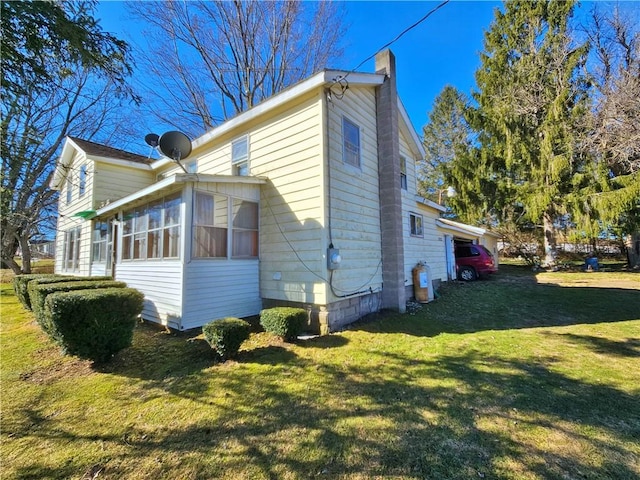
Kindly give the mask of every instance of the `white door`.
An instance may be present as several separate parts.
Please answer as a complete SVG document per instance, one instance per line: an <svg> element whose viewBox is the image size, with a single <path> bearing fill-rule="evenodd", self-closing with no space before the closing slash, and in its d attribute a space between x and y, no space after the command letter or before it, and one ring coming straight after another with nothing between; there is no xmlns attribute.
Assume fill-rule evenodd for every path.
<svg viewBox="0 0 640 480"><path fill-rule="evenodd" d="M454 241L453 236L449 235L444 235L445 246L446 262L447 270L447 274L448 280L455 280L457 277L455 261Z"/></svg>

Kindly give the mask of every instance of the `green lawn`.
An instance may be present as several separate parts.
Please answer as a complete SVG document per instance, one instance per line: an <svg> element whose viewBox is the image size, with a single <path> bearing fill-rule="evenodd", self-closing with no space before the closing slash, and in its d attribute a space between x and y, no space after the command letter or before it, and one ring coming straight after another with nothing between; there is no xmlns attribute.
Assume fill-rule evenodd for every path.
<svg viewBox="0 0 640 480"><path fill-rule="evenodd" d="M4 479L48 478L73 479L290 479L325 478L364 479L640 479L640 274L613 272L532 274L528 269L506 266L489 281L443 286L440 298L412 315L379 314L345 332L287 345L263 333L253 334L236 361L219 364L201 336L169 333L144 323L137 327L133 346L119 354L110 365L96 369L86 362L61 356L17 303L9 284L2 285L1 375L2 415L0 477Z"/></svg>

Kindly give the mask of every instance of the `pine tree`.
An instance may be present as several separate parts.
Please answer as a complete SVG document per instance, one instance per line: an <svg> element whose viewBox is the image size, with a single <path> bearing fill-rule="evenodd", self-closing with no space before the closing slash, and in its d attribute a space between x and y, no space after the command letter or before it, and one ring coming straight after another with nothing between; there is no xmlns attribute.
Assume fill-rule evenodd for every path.
<svg viewBox="0 0 640 480"><path fill-rule="evenodd" d="M471 142L471 132L470 127L465 117L468 101L465 96L454 87L448 84L436 98L432 110L429 114L429 122L423 127L423 143L425 150L425 158L420 163L418 185L420 194L424 197L440 203L443 203L443 193L447 188L447 172L457 154L468 149Z"/></svg>
<svg viewBox="0 0 640 480"><path fill-rule="evenodd" d="M495 221L525 224L542 225L544 236L545 264L553 264L556 252L556 228L569 212L567 200L578 187L574 182L584 166L576 152L577 137L586 109L586 84L579 75L587 53L587 45L574 46L568 31L568 24L575 2L539 1L513 1L505 3L504 12L496 11L496 18L486 33L480 68L476 73L477 90L472 94L477 106L468 112L471 125L478 134L476 147L457 157L451 169L451 178L459 194L454 201L457 206L464 204L478 219L481 215Z"/></svg>

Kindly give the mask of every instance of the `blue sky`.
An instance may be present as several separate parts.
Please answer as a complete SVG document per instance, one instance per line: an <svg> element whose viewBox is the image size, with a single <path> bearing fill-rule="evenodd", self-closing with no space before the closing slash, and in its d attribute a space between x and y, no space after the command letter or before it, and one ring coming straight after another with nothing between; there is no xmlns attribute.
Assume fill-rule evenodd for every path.
<svg viewBox="0 0 640 480"><path fill-rule="evenodd" d="M446 84L451 84L468 93L474 83L474 73L479 65L478 52L482 49L483 33L492 21L494 8L499 7L502 2L488 1L451 1L390 46L396 57L399 93L417 132L421 133L434 99ZM339 63L326 67L347 70L351 70L439 4L441 2L421 1L393 2L388 1L350 1L345 4L347 15L344 22L348 25L348 33L344 43L344 56ZM116 1L100 1L97 14L103 28L128 41L134 40L137 29L127 14L124 2ZM375 66L372 59L360 67L359 71L372 72Z"/></svg>
<svg viewBox="0 0 640 480"><path fill-rule="evenodd" d="M483 47L483 36L494 18L494 10L502 5L502 1L476 0L472 1L452 0L389 47L396 56L398 90L416 131L421 134L436 95L449 83L468 95L475 84L474 74L480 64L479 53ZM442 2L439 1L345 1L347 32L344 42L344 55L339 63L327 67L350 71ZM124 2L103 0L98 3L97 15L104 29L111 32L128 41L134 41L139 29L127 14ZM640 11L640 2L629 2L622 1L619 6L628 13L638 16ZM584 15L592 6L593 2L582 2L575 11L577 16ZM360 67L359 71L374 72L374 61L370 60ZM605 8L611 7L618 2L603 1Z"/></svg>

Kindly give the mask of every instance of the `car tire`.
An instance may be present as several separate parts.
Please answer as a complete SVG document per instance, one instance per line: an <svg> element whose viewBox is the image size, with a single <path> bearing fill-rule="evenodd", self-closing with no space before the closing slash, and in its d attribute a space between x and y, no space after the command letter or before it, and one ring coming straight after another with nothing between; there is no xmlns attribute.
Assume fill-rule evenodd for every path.
<svg viewBox="0 0 640 480"><path fill-rule="evenodd" d="M472 267L466 266L462 266L464 267L460 267L458 275L460 280L468 282L470 281L474 281L477 279L477 275L475 271Z"/></svg>

